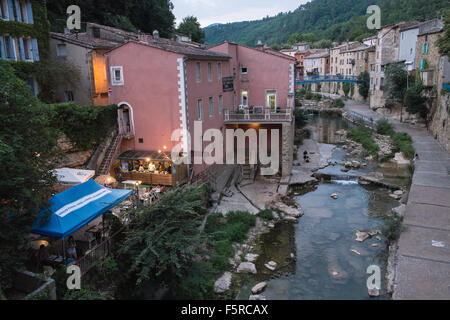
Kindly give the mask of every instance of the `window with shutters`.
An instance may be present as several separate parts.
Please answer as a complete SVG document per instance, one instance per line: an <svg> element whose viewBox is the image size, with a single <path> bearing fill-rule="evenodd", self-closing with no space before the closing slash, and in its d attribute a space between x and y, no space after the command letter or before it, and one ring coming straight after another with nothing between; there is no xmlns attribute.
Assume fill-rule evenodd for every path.
<svg viewBox="0 0 450 320"><path fill-rule="evenodd" d="M9 10L7 0L0 0L0 20L9 20Z"/></svg>
<svg viewBox="0 0 450 320"><path fill-rule="evenodd" d="M12 49L13 43L12 44L11 39L9 36L5 36L3 39L4 43L4 50L6 58L6 59L10 59L9 60L13 58L13 47Z"/></svg>

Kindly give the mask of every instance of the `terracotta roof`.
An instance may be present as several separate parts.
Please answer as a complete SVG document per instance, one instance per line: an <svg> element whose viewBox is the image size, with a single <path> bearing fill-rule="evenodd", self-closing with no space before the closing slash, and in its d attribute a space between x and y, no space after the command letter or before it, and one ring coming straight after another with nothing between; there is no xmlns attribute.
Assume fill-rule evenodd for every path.
<svg viewBox="0 0 450 320"><path fill-rule="evenodd" d="M361 44L361 45L355 48L347 50L342 51L342 53L349 52L353 52L362 51L370 48L371 47L364 44Z"/></svg>

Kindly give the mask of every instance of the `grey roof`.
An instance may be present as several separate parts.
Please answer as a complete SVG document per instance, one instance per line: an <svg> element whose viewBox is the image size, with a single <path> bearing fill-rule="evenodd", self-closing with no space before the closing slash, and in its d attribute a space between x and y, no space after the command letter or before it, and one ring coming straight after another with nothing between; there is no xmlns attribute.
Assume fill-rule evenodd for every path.
<svg viewBox="0 0 450 320"><path fill-rule="evenodd" d="M113 41L97 38L92 37L86 33L71 34L57 33L51 33L51 38L63 41L82 46L87 48L94 49L109 49L113 48L119 44Z"/></svg>
<svg viewBox="0 0 450 320"><path fill-rule="evenodd" d="M428 34L435 33L443 31L444 25L442 21L438 19L432 19L434 20L429 20L424 22L420 24L419 29L419 36Z"/></svg>

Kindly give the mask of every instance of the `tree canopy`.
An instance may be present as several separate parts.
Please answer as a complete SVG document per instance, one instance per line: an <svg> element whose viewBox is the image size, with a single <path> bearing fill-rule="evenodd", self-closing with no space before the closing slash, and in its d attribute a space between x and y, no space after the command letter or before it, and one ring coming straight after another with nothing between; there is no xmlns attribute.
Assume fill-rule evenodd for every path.
<svg viewBox="0 0 450 320"><path fill-rule="evenodd" d="M444 35L440 36L437 42L438 45L440 50L440 54L450 56L450 9L446 9L444 12L444 25L445 23L444 30Z"/></svg>
<svg viewBox="0 0 450 320"><path fill-rule="evenodd" d="M332 0L312 0L291 12L279 14L275 16L253 21L247 21L224 24L216 24L205 28L206 38L206 44L216 44L228 40L251 46L255 46L259 39L269 45L299 42L298 34L312 33L316 37L312 42L324 39L338 42L360 40L375 34L377 30L368 30L366 23L368 17L366 13L369 5L379 5L381 9L381 24L385 25L402 21L416 20L423 21L427 19L439 18L441 9L448 7L448 0L342 0L338 1Z"/></svg>
<svg viewBox="0 0 450 320"><path fill-rule="evenodd" d="M47 0L47 4L48 16L52 26L52 31L58 32L62 32L66 24L66 10L69 5L78 5L81 9L81 15L82 23L93 22L119 28L123 28L130 31L139 30L143 32L150 33L157 29L162 37L170 37L174 30L174 22L175 18L172 12L173 8L173 3L169 0L118 0L114 1L100 0Z"/></svg>
<svg viewBox="0 0 450 320"><path fill-rule="evenodd" d="M0 121L2 125L0 129L0 188L0 270L0 286L4 289L8 289L11 285L12 273L17 269L23 266L30 256L28 235L31 230L32 223L36 220L41 210L47 206L50 195L50 189L54 182L51 172L57 143L55 134L49 123L49 109L44 107L33 95L28 85L23 81L16 77L12 68L8 63L0 60Z"/></svg>
<svg viewBox="0 0 450 320"><path fill-rule="evenodd" d="M185 17L178 27L177 31L183 34L190 35L192 40L192 41L202 43L204 43L205 33L201 28L199 23L196 17L192 16L187 16L189 17Z"/></svg>

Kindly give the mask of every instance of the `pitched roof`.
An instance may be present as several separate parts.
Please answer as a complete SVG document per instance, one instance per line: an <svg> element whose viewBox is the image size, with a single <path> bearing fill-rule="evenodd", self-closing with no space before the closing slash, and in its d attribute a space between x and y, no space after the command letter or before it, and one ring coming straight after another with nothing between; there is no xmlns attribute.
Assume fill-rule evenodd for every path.
<svg viewBox="0 0 450 320"><path fill-rule="evenodd" d="M330 52L326 49L317 49L321 51L315 52L305 57L305 59L311 59L324 58L330 55Z"/></svg>
<svg viewBox="0 0 450 320"><path fill-rule="evenodd" d="M429 20L424 22L420 24L419 29L419 36L428 34L437 33L443 31L444 26L443 22L439 19L432 19L434 20Z"/></svg>
<svg viewBox="0 0 450 320"><path fill-rule="evenodd" d="M222 53L213 51L206 48L202 48L189 45L183 43L179 43L175 41L166 39L153 39L147 42L143 41L136 41L132 40L118 46L109 51L115 50L129 43L134 43L167 51L183 55L190 59L205 60L227 60L231 58L229 55Z"/></svg>
<svg viewBox="0 0 450 320"><path fill-rule="evenodd" d="M51 38L60 40L92 49L109 49L113 48L118 45L118 42L111 41L105 39L95 38L86 33L70 34L61 33L57 33L51 32Z"/></svg>

